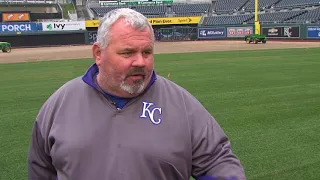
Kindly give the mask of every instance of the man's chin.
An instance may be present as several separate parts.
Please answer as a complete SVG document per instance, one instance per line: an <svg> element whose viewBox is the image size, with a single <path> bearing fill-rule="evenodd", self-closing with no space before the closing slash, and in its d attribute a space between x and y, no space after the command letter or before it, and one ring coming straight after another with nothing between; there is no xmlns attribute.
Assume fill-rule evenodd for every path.
<svg viewBox="0 0 320 180"><path fill-rule="evenodd" d="M132 85L124 84L124 82L121 86L121 89L125 92L130 95L138 95L144 91L145 87L144 88L144 83L143 83Z"/></svg>

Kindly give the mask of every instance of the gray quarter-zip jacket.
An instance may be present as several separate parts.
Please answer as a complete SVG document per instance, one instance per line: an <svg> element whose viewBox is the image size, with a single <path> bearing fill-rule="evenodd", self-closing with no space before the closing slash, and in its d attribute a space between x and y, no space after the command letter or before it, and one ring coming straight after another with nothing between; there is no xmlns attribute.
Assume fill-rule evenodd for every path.
<svg viewBox="0 0 320 180"><path fill-rule="evenodd" d="M102 93L87 84L79 77L68 82L56 91L43 105L36 119L32 133L28 159L28 180L34 180L163 180L188 180L190 176L197 178L201 176L229 178L234 177L234 180L245 180L244 170L240 162L231 150L228 138L215 120L203 106L190 94L184 89L167 79L157 75L157 79L154 83L146 92L130 101L124 108L119 110L104 97Z"/></svg>

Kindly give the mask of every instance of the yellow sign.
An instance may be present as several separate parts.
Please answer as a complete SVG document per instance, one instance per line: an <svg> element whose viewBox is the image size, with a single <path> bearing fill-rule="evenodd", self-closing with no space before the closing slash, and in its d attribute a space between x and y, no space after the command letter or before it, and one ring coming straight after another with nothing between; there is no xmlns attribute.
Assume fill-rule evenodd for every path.
<svg viewBox="0 0 320 180"><path fill-rule="evenodd" d="M195 17L178 17L162 18L148 18L149 22L153 25L162 25L179 24L198 24L200 22L201 16L197 16Z"/></svg>
<svg viewBox="0 0 320 180"><path fill-rule="evenodd" d="M85 26L88 27L98 27L100 22L100 20L86 20L85 22Z"/></svg>
<svg viewBox="0 0 320 180"><path fill-rule="evenodd" d="M197 16L195 17L179 17L161 18L148 18L149 22L153 25L163 25L180 24L197 24L200 22L201 16ZM85 23L86 27L98 27L100 22L100 20L86 20Z"/></svg>

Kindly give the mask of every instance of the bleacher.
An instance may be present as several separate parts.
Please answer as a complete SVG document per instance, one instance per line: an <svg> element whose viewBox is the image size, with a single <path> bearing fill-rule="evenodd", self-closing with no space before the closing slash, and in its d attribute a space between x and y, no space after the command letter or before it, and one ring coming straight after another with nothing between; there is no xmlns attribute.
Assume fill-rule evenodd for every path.
<svg viewBox="0 0 320 180"><path fill-rule="evenodd" d="M166 11L166 6L160 5L142 5L138 6L135 6L131 8L143 14L148 17L165 17Z"/></svg>
<svg viewBox="0 0 320 180"><path fill-rule="evenodd" d="M276 7L274 8L278 8L293 7L300 7L316 5L320 5L320 0L282 0L274 6Z"/></svg>
<svg viewBox="0 0 320 180"><path fill-rule="evenodd" d="M295 8L303 7L320 5L320 0L259 0L258 6L259 10L262 10L270 8L274 9ZM255 0L216 0L216 5L215 12L234 12L243 10L247 12L251 12L255 7Z"/></svg>
<svg viewBox="0 0 320 180"><path fill-rule="evenodd" d="M276 12L260 14L259 17L259 21L263 22L274 23L281 22L285 22L291 20L292 18L305 13L308 11L302 10L298 11L294 11ZM251 23L252 24L254 23L254 19L250 19L252 20L247 21L247 23Z"/></svg>
<svg viewBox="0 0 320 180"><path fill-rule="evenodd" d="M143 14L147 17L165 17L166 9L166 8L167 7L158 5L159 6L153 5L155 6L150 5L146 6L141 5L137 6L133 6L121 5L123 6L119 6L101 7L93 7L91 8L95 14L99 17L101 17L106 13L114 9L121 8L130 8L142 13Z"/></svg>
<svg viewBox="0 0 320 180"><path fill-rule="evenodd" d="M285 23L283 22L292 23L320 23L320 0L259 0L258 8L259 10L259 22L263 24L264 23ZM254 24L254 18L255 0L216 0L215 6L213 15L209 15L209 17L205 17L204 24L206 26L222 24Z"/></svg>
<svg viewBox="0 0 320 180"><path fill-rule="evenodd" d="M206 23L204 25L210 26L211 25L218 25L235 24L242 24L242 23L247 21L253 18L253 16L251 15L228 15L220 16L221 15L217 16L206 17L204 22Z"/></svg>
<svg viewBox="0 0 320 180"><path fill-rule="evenodd" d="M97 16L101 17L110 10L121 7L127 7L132 8L142 13L148 17L163 17L186 16L204 16L205 20L203 21L205 25L232 24L253 23L254 21L255 0L216 0L212 6L212 3L196 1L192 3L182 3L179 1L164 5L143 5L123 6L125 5L109 7L92 7L91 9ZM315 22L319 21L319 17L318 10L314 10L304 9L307 7L320 6L320 0L259 0L259 20L261 23L274 22L295 22L293 21L302 22ZM295 8L299 10L291 10Z"/></svg>
<svg viewBox="0 0 320 180"><path fill-rule="evenodd" d="M207 13L211 5L212 4L203 3L205 4L172 4L172 10L175 12L176 16L201 16L205 13Z"/></svg>
<svg viewBox="0 0 320 180"><path fill-rule="evenodd" d="M216 4L215 11L216 12L229 12L238 11L241 7L245 5L246 2L248 2L248 0L217 0L215 6Z"/></svg>
<svg viewBox="0 0 320 180"><path fill-rule="evenodd" d="M273 5L279 1L280 0L259 0L258 6L259 10L264 10L265 8L269 8ZM251 0L242 8L246 11L254 11L255 5L255 0Z"/></svg>
<svg viewBox="0 0 320 180"><path fill-rule="evenodd" d="M134 3L135 1L128 3L119 3L119 5L112 4L103 6L99 4L101 2L96 0L88 0L87 3L88 12L92 12L91 17L87 17L87 19L97 19L113 9L125 7L134 9L140 12L149 18L160 17L180 17L203 16L202 21L204 25L233 24L252 24L254 21L254 16L255 0L217 0L212 2L207 0L203 1L199 0L174 0L169 3L156 3L152 4L152 2ZM259 19L260 23L281 23L285 22L294 23L315 23L320 22L320 0L259 0ZM58 19L62 18L61 14L62 10L58 3L64 1L56 0L0 0L0 11L26 11L30 12L31 21L36 21L39 19ZM108 3L111 1L101 1Z"/></svg>
<svg viewBox="0 0 320 180"><path fill-rule="evenodd" d="M55 1L31 0L33 1L27 0L0 0L0 12L29 12L30 14L30 21L37 21L40 19L61 19L62 17L61 13L62 9L59 6Z"/></svg>
<svg viewBox="0 0 320 180"><path fill-rule="evenodd" d="M0 10L1 12L8 11L30 11L34 13L58 13L57 6L53 5L40 4L32 5L33 6L29 5L28 6L17 4L13 4L15 5L5 6L0 6Z"/></svg>
<svg viewBox="0 0 320 180"><path fill-rule="evenodd" d="M168 13L172 13L172 16L201 16L206 13L207 13L211 5L211 4L206 3L203 3L199 4L183 4L161 5L121 5L117 6L101 7L91 7L91 10L99 17L103 16L106 13L114 9L126 7L126 8L130 8L135 10L143 14L147 17L166 17Z"/></svg>
<svg viewBox="0 0 320 180"><path fill-rule="evenodd" d="M93 7L91 8L94 12L97 17L101 17L106 13L110 11L115 9L120 8L120 6L111 6L109 7ZM121 6L121 7L125 7L126 6Z"/></svg>
<svg viewBox="0 0 320 180"><path fill-rule="evenodd" d="M307 11L303 14L299 16L297 16L293 18L292 19L287 21L288 22L293 22L302 23L306 21L309 21L309 23L313 23L320 22L320 8L318 8L311 10Z"/></svg>

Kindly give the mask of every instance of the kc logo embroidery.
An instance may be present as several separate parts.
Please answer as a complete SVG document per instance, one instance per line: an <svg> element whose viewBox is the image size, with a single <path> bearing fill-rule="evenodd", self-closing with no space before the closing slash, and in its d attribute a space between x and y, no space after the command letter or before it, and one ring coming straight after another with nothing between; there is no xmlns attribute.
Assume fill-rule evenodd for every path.
<svg viewBox="0 0 320 180"><path fill-rule="evenodd" d="M154 118L156 110L160 116L162 113L162 108L154 106L154 104L153 103L143 102L142 101L143 105L142 112L140 116L140 118L145 118L149 117L149 118L152 123L157 125L161 123L161 118L155 119Z"/></svg>

